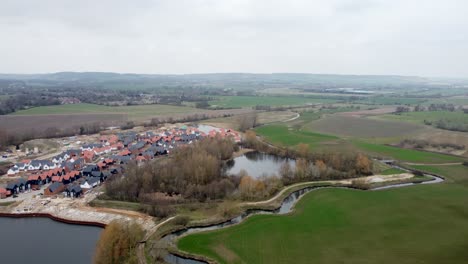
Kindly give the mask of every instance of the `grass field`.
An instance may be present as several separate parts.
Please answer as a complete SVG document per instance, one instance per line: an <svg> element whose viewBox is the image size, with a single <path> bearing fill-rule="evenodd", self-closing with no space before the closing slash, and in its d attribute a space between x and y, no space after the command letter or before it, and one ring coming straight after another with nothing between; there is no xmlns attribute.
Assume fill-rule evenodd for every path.
<svg viewBox="0 0 468 264"><path fill-rule="evenodd" d="M468 187L468 167L466 166L460 165L446 166L424 165L413 165L409 167L426 172L438 174L444 176L448 179L449 182L455 182L466 187Z"/></svg>
<svg viewBox="0 0 468 264"><path fill-rule="evenodd" d="M388 105L403 105L410 104L412 105L421 104L427 101L427 99L415 98L403 98L399 97L383 96L377 96L373 97L369 97L356 101L356 103L367 104Z"/></svg>
<svg viewBox="0 0 468 264"><path fill-rule="evenodd" d="M438 184L434 185L416 186L375 192L335 189L324 189L307 194L296 206L295 213L285 216L260 215L249 218L245 223L218 231L195 234L184 237L179 241L178 246L181 250L195 254L207 256L221 263L389 263L467 263L468 259L468 220L468 189L456 184Z"/></svg>
<svg viewBox="0 0 468 264"><path fill-rule="evenodd" d="M317 97L291 96L284 96L280 97L272 96L221 96L216 100L208 102L213 106L232 108L248 107L252 107L257 105L268 106L290 106L311 104L324 103L334 103L339 100Z"/></svg>
<svg viewBox="0 0 468 264"><path fill-rule="evenodd" d="M165 105L149 105L127 106L122 106L114 107L91 104L66 104L68 105L45 106L33 108L16 112L12 115L53 115L88 114L123 114L128 115L129 118L136 119L148 117L165 114L175 114L195 112L195 111L199 112L200 110L188 107Z"/></svg>
<svg viewBox="0 0 468 264"><path fill-rule="evenodd" d="M366 152L371 154L399 160L404 161L418 163L441 163L460 162L464 160L459 157L441 154L421 151L409 149L404 149L396 147L371 143L362 141L354 141L353 143L360 149Z"/></svg>
<svg viewBox="0 0 468 264"><path fill-rule="evenodd" d="M288 128L286 125L266 125L268 126L263 126L256 129L256 132L263 137L270 143L285 146L296 146L301 143L308 144L312 148L316 147L318 144L326 142L338 140L340 138L333 136L310 132L306 131L302 131Z"/></svg>
<svg viewBox="0 0 468 264"><path fill-rule="evenodd" d="M368 138L399 137L406 136L417 133L424 129L424 126L403 122L379 120L335 114L333 115L327 116L310 124L308 127L311 130L316 131L321 133L362 138Z"/></svg>
<svg viewBox="0 0 468 264"><path fill-rule="evenodd" d="M400 174L406 172L402 170L397 168L390 168L388 169L387 169L379 173L379 174L383 175L387 175Z"/></svg>

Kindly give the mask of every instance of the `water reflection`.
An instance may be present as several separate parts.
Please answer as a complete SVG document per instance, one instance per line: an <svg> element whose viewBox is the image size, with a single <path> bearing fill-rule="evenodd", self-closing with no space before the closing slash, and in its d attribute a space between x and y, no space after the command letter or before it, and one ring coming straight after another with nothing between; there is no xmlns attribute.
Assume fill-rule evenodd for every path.
<svg viewBox="0 0 468 264"><path fill-rule="evenodd" d="M227 162L225 169L226 174L231 175L237 175L243 170L247 172L247 174L255 178L259 178L263 176L278 176L281 167L284 163L288 163L293 169L295 166L295 160L291 159L283 158L275 155L267 154L259 152L250 152Z"/></svg>

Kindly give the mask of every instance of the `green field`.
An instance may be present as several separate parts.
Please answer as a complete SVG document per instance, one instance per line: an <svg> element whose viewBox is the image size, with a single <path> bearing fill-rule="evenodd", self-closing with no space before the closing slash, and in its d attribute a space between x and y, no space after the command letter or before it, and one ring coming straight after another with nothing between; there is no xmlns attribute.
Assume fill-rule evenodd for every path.
<svg viewBox="0 0 468 264"><path fill-rule="evenodd" d="M379 120L367 118L341 115L339 114L325 116L314 122L311 123L306 127L310 130L316 131L321 133L338 135L343 136L359 138L393 138L404 137L421 132L425 127L421 125L414 124L389 120Z"/></svg>
<svg viewBox="0 0 468 264"><path fill-rule="evenodd" d="M447 177L448 181L451 182L455 182L462 185L466 187L468 187L468 166L458 165L447 166L423 165L413 165L409 167L419 170L431 173L433 173L441 175Z"/></svg>
<svg viewBox="0 0 468 264"><path fill-rule="evenodd" d="M263 126L256 129L256 132L263 137L269 142L273 144L277 144L283 146L296 146L301 143L308 144L312 148L316 147L318 144L329 141L333 141L339 139L338 137L305 131L296 130L288 127L284 125L266 125L268 126Z"/></svg>
<svg viewBox="0 0 468 264"><path fill-rule="evenodd" d="M91 104L65 104L67 105L46 106L31 108L13 113L13 115L47 115L56 114L60 115L79 114L92 114L101 113L110 114L126 114L131 118L142 118L165 114L190 113L197 110L193 108L167 105L149 105L127 106L117 106L115 107Z"/></svg>
<svg viewBox="0 0 468 264"><path fill-rule="evenodd" d="M389 105L405 105L410 104L412 105L421 104L427 101L427 99L415 98L392 97L390 96L376 96L374 97L370 97L364 98L360 100L355 101L356 103L365 104Z"/></svg>
<svg viewBox="0 0 468 264"><path fill-rule="evenodd" d="M438 184L432 185L416 186L375 192L334 189L319 190L306 195L296 206L295 212L286 216L259 215L249 218L245 223L217 231L190 235L182 238L178 243L179 249L194 254L207 256L221 263L396 263L468 263L468 257L468 196L468 189L456 184Z"/></svg>
<svg viewBox="0 0 468 264"><path fill-rule="evenodd" d="M398 174L404 173L406 172L402 170L397 168L391 168L387 169L377 174L385 175L389 175Z"/></svg>
<svg viewBox="0 0 468 264"><path fill-rule="evenodd" d="M387 158L391 158L403 161L411 162L432 163L437 163L460 162L464 160L459 157L441 154L421 151L409 149L405 149L391 146L375 144L367 142L361 141L354 141L354 144L360 149L370 154L382 156Z"/></svg>
<svg viewBox="0 0 468 264"><path fill-rule="evenodd" d="M235 108L248 107L252 107L257 105L268 106L290 106L311 104L324 103L334 103L339 100L317 97L306 97L284 96L280 97L274 96L222 96L217 98L217 100L209 101L210 105L218 107Z"/></svg>

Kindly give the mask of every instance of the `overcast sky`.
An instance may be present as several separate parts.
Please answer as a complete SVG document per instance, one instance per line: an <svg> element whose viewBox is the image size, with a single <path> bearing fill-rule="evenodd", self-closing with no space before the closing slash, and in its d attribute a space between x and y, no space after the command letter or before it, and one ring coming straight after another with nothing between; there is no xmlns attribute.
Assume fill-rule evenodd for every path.
<svg viewBox="0 0 468 264"><path fill-rule="evenodd" d="M137 0L0 0L0 73L38 73L64 71L103 71L145 73L177 73L254 72L258 73L289 72L354 74L394 74L407 75L468 77L468 1L464 0L240 0Z"/></svg>

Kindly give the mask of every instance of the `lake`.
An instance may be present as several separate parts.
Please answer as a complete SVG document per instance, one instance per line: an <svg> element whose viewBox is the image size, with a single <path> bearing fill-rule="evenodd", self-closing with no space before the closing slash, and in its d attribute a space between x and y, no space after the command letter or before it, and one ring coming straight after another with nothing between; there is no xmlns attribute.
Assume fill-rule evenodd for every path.
<svg viewBox="0 0 468 264"><path fill-rule="evenodd" d="M247 174L255 178L258 178L265 175L272 176L270 175L275 175L279 176L279 172L282 165L286 162L288 162L292 169L295 167L295 160L279 157L275 155L267 154L255 151L247 153L228 162L225 169L227 174L233 175L240 173L241 170L245 170Z"/></svg>
<svg viewBox="0 0 468 264"><path fill-rule="evenodd" d="M16 218L0 217L0 263L28 264L33 263L61 264L65 263L70 264L75 264L92 263L95 248L101 232L103 228L89 226L73 225L57 222L47 218Z"/></svg>

